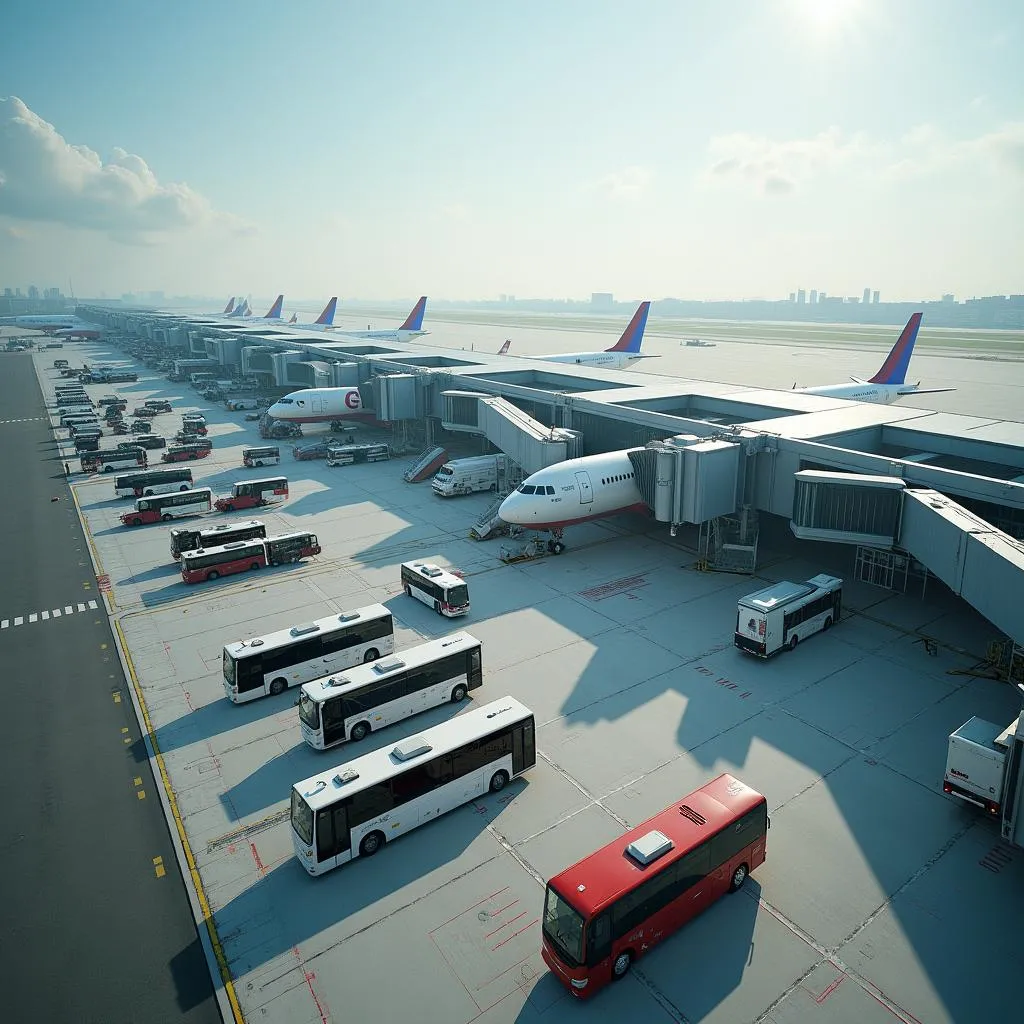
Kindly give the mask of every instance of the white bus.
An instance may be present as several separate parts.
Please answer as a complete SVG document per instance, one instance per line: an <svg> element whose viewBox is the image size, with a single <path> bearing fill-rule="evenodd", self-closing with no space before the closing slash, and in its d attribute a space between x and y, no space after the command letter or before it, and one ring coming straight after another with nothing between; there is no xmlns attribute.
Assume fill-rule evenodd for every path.
<svg viewBox="0 0 1024 1024"><path fill-rule="evenodd" d="M841 616L842 580L821 573L803 583L783 581L740 599L738 606L734 643L741 650L766 658L785 648L793 650L800 641L818 632L828 630Z"/></svg>
<svg viewBox="0 0 1024 1024"><path fill-rule="evenodd" d="M196 489L169 493L140 498L135 501L135 510L123 513L120 520L124 525L134 526L161 521L169 521L174 518L205 513L212 509L212 491L209 487Z"/></svg>
<svg viewBox="0 0 1024 1024"><path fill-rule="evenodd" d="M390 460L391 456L391 447L385 443L367 443L365 444L328 445L326 464L331 467Z"/></svg>
<svg viewBox="0 0 1024 1024"><path fill-rule="evenodd" d="M359 856L376 854L385 843L488 792L499 792L513 779L536 764L534 713L512 697L504 697L397 743L394 747L375 751L293 785L291 793L292 838L296 856L309 875L320 875Z"/></svg>
<svg viewBox="0 0 1024 1024"><path fill-rule="evenodd" d="M461 577L430 563L416 561L401 564L401 580L405 594L416 598L434 609L438 614L448 617L454 617L467 614L470 609L468 586Z"/></svg>
<svg viewBox="0 0 1024 1024"><path fill-rule="evenodd" d="M187 468L170 470L152 470L121 475L115 478L114 485L116 497L140 497L173 491L187 491L192 488L193 478L191 470Z"/></svg>
<svg viewBox="0 0 1024 1024"><path fill-rule="evenodd" d="M360 741L370 733L421 712L448 702L460 703L468 692L482 685L482 644L468 633L457 633L422 644L393 656L304 684L299 699L300 730L305 742L315 749L324 750L347 741Z"/></svg>
<svg viewBox="0 0 1024 1024"><path fill-rule="evenodd" d="M226 696L234 703L242 703L267 695L276 695L288 688L394 652L394 621L389 608L376 604L284 629L254 639L226 644L223 649L223 676Z"/></svg>

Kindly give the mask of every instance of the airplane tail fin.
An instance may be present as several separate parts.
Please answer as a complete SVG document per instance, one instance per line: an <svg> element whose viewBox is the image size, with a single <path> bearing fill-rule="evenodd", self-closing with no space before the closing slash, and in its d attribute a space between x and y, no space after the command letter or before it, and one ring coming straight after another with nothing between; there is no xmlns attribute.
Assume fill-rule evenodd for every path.
<svg viewBox="0 0 1024 1024"><path fill-rule="evenodd" d="M234 308L235 302L235 298L233 295L228 301L224 310L221 315L230 315Z"/></svg>
<svg viewBox="0 0 1024 1024"><path fill-rule="evenodd" d="M875 384L903 385L922 319L922 312L917 312L911 316L901 334L879 370L868 382Z"/></svg>
<svg viewBox="0 0 1024 1024"><path fill-rule="evenodd" d="M269 311L265 314L264 319L278 319L281 317L283 305L283 294L280 294L275 301Z"/></svg>
<svg viewBox="0 0 1024 1024"><path fill-rule="evenodd" d="M424 316L427 297L422 295L409 315L398 330L420 331Z"/></svg>
<svg viewBox="0 0 1024 1024"><path fill-rule="evenodd" d="M650 307L650 301L644 301L640 305L629 324L616 344L605 351L612 352L622 352L639 354Z"/></svg>
<svg viewBox="0 0 1024 1024"><path fill-rule="evenodd" d="M317 326L333 326L333 322L336 310L337 302L337 296L331 298L320 315L315 322Z"/></svg>
<svg viewBox="0 0 1024 1024"><path fill-rule="evenodd" d="M496 354L500 356L507 355L510 348L511 343L511 339L506 339Z"/></svg>
<svg viewBox="0 0 1024 1024"><path fill-rule="evenodd" d="M293 314L291 318L288 322L289 324L293 324L297 323L298 318L297 317L297 313L292 312L294 313Z"/></svg>

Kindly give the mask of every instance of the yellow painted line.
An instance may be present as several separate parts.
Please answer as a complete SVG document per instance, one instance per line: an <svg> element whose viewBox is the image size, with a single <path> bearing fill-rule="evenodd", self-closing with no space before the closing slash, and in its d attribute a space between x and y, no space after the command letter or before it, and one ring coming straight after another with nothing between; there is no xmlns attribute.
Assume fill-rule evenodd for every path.
<svg viewBox="0 0 1024 1024"><path fill-rule="evenodd" d="M70 489L78 516L92 556L93 567L98 577L104 575L103 566L89 526L79 503L76 485L71 485ZM112 585L106 594L112 612L117 607Z"/></svg>
<svg viewBox="0 0 1024 1024"><path fill-rule="evenodd" d="M141 777L135 777L134 780L134 785L137 787L141 786L143 781Z"/></svg>
<svg viewBox="0 0 1024 1024"><path fill-rule="evenodd" d="M106 650L109 646L105 643L104 643L100 645L100 649L102 650Z"/></svg>
<svg viewBox="0 0 1024 1024"><path fill-rule="evenodd" d="M139 789L141 790L137 790L137 799L141 801L145 799L146 795L145 790Z"/></svg>
<svg viewBox="0 0 1024 1024"><path fill-rule="evenodd" d="M121 703L121 695L120 691L113 691L112 696L113 701L116 705Z"/></svg>
<svg viewBox="0 0 1024 1024"><path fill-rule="evenodd" d="M157 857L153 858L153 863L156 876L158 878L164 877L166 871L163 865L162 857Z"/></svg>
<svg viewBox="0 0 1024 1024"><path fill-rule="evenodd" d="M185 857L188 870L191 877L220 973L236 1024L244 1024L244 1020L227 961L216 927L213 916L177 804L164 759L159 747L148 710L120 621L116 620L114 624L129 672L130 677L147 732L151 741L162 784ZM157 877L162 877L164 871L161 858L154 858Z"/></svg>

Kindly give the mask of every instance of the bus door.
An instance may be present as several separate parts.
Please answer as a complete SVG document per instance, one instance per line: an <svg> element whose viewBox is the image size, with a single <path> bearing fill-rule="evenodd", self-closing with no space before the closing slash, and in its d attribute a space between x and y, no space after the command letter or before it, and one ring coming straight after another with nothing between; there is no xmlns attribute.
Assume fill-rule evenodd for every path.
<svg viewBox="0 0 1024 1024"><path fill-rule="evenodd" d="M317 812L315 829L316 835L316 859L319 865L323 865L324 869L340 865L351 859L350 838L347 816L347 800L340 804L325 808Z"/></svg>
<svg viewBox="0 0 1024 1024"><path fill-rule="evenodd" d="M345 723L344 710L346 705L351 707L351 701L345 698L330 698L322 702L320 709L325 748L345 739Z"/></svg>
<svg viewBox="0 0 1024 1024"><path fill-rule="evenodd" d="M578 486L581 504L592 504L593 496L591 481L587 471L577 471L575 474Z"/></svg>

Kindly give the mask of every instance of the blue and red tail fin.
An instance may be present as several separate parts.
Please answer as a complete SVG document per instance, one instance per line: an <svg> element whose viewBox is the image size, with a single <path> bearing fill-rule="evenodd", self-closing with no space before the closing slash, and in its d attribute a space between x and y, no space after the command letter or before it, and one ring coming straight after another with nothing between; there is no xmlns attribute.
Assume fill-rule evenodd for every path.
<svg viewBox="0 0 1024 1024"><path fill-rule="evenodd" d="M316 325L327 326L333 326L333 322L337 305L337 296L331 298L320 315L315 322Z"/></svg>
<svg viewBox="0 0 1024 1024"><path fill-rule="evenodd" d="M922 313L918 312L911 316L895 344L877 373L868 382L875 384L904 385L909 363L921 323Z"/></svg>
<svg viewBox="0 0 1024 1024"><path fill-rule="evenodd" d="M234 308L235 301L235 297L233 295L228 301L224 310L221 315L230 315Z"/></svg>
<svg viewBox="0 0 1024 1024"><path fill-rule="evenodd" d="M640 305L617 343L605 351L612 352L623 352L636 354L640 352L642 341L650 307L650 301L644 301Z"/></svg>
<svg viewBox="0 0 1024 1024"><path fill-rule="evenodd" d="M420 331L424 316L427 297L423 295L418 301L409 315L399 329L400 330Z"/></svg>
<svg viewBox="0 0 1024 1024"><path fill-rule="evenodd" d="M283 306L283 293L277 297L277 298L269 311L265 314L264 319L278 319L281 317Z"/></svg>
<svg viewBox="0 0 1024 1024"><path fill-rule="evenodd" d="M511 344L511 339L506 339L496 354L500 356L503 356L509 353L508 352Z"/></svg>

